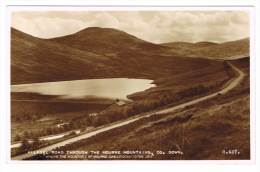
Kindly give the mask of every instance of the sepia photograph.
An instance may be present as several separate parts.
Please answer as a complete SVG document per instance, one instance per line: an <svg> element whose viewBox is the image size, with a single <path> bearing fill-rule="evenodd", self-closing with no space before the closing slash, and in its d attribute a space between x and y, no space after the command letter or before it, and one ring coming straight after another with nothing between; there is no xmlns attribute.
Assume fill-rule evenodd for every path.
<svg viewBox="0 0 260 172"><path fill-rule="evenodd" d="M11 161L62 161L145 160L252 160L251 112L250 105L250 65L251 39L250 26L252 8L198 8L146 9L142 10L136 9L113 8L109 10L96 9L76 10L72 8L52 10L36 8L32 10L11 10L9 31L10 47L10 118L9 144Z"/></svg>

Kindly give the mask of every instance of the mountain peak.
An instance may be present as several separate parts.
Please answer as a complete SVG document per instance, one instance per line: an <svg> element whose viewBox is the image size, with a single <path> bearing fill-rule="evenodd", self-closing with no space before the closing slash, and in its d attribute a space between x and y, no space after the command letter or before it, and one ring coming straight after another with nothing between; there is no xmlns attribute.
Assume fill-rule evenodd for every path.
<svg viewBox="0 0 260 172"><path fill-rule="evenodd" d="M112 28L108 28L96 27L89 27L87 28L86 28L77 32L77 33L88 32L111 32L126 33L122 31L117 29Z"/></svg>
<svg viewBox="0 0 260 172"><path fill-rule="evenodd" d="M79 49L86 51L89 51L102 53L119 52L139 49L152 51L157 50L164 47L147 42L127 33L118 29L110 28L90 27L82 30L74 34L66 36L50 39L52 41L60 43Z"/></svg>

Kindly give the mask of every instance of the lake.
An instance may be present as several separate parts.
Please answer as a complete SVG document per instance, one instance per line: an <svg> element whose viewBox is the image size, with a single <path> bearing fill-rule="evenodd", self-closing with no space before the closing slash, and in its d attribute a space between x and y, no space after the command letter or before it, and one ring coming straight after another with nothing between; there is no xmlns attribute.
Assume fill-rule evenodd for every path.
<svg viewBox="0 0 260 172"><path fill-rule="evenodd" d="M111 78L107 79L89 79L83 80L63 81L53 82L37 83L27 84L11 85L11 92L25 92L36 93L44 95L50 95L59 96L62 98L82 98L90 96L97 97L108 98L117 99L115 98L122 99L127 99L127 95L145 90L155 86L156 85L152 84L153 80L143 79L139 79L117 78Z"/></svg>

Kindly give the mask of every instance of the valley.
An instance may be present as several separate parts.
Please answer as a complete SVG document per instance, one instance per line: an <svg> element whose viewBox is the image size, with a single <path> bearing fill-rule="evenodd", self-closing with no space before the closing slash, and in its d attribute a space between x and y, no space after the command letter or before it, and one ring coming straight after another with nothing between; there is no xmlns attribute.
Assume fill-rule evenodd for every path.
<svg viewBox="0 0 260 172"><path fill-rule="evenodd" d="M150 159L218 159L239 158L246 159L250 157L248 133L249 125L249 39L228 42L219 44L210 42L188 43L180 42L161 44L149 43L122 31L114 29L93 27L85 29L74 34L58 38L44 39L33 37L11 27L11 86L18 86L24 84L33 85L42 84L46 92L20 91L11 93L11 144L21 143L21 147L13 148L11 154L15 160L20 155L29 151L48 148L49 150L72 143L59 149L70 150L135 150L155 150L162 146L162 151L182 151L187 148L185 156L157 156ZM54 88L43 85L47 83L64 82L72 82L76 80L89 80L112 79L124 78L128 80L151 80L155 86L129 92L120 98L120 83L113 85L107 83L99 85L110 94L115 94L111 97L107 97L99 89L100 95L92 95L91 91L83 95L85 91L91 89L81 83L66 88L66 92L61 92L63 88L59 87L56 92ZM228 136L231 140L235 140L235 130L245 135L241 141L244 154L236 157L215 154L207 155L208 147L221 153L220 149L230 147L230 143L220 139ZM48 142L42 142L39 138L54 135L61 135L67 132L71 132L70 136ZM122 107L116 108L110 108L115 102L125 99ZM74 91L81 96L75 97L67 96ZM80 130L82 134L76 135L75 130ZM194 143L205 145L203 149ZM178 141L166 143L168 139ZM136 86L125 83L131 88ZM239 122L232 125L232 120ZM246 105L239 109L242 103ZM244 126L243 130L237 126ZM212 120L217 123L208 122ZM190 134L194 131L194 136ZM29 139L33 143L28 143ZM47 158L41 156L37 158Z"/></svg>
<svg viewBox="0 0 260 172"><path fill-rule="evenodd" d="M247 159L251 156L248 147L250 144L248 137L249 121L249 105L237 107L248 101L247 92L249 88L247 84L249 80L248 75L248 67L244 66L243 73L233 65L233 69L237 70L237 77L228 85L216 93L208 95L180 105L155 112L110 125L65 141L41 149L36 151L50 151L53 149L58 152L72 150L81 152L94 150L118 152L126 150L137 150L142 151L149 150L157 154L152 159L217 159L227 159L232 158ZM238 147L228 141L222 141L222 137L229 137L242 139L239 146L239 154L225 156L222 152L224 147L237 151ZM14 161L25 158L34 159L48 159L48 156L40 155L33 156L29 154L13 157ZM179 155L171 155L163 156L157 153L162 151L169 152L186 152ZM236 101L229 101L238 93L239 97ZM216 153L208 152L208 148L214 148ZM234 124L232 120L236 120L240 124ZM234 63L241 65L242 60ZM235 133L244 133L240 137ZM136 145L140 141L142 146ZM241 124L245 127L240 128ZM212 101L204 101L210 99ZM203 107L211 107L206 109ZM131 130L134 126L135 130ZM193 134L198 133L197 136ZM209 122L213 120L215 122ZM119 140L116 142L113 140ZM201 146L205 144L207 146Z"/></svg>

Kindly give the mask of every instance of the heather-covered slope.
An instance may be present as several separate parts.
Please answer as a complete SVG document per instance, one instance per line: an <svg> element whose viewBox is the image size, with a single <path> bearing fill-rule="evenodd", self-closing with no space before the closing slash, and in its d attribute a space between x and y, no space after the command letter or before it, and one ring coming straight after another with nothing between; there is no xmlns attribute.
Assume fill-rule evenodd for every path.
<svg viewBox="0 0 260 172"><path fill-rule="evenodd" d="M150 43L141 40L124 32L112 29L89 28L75 34L64 37L52 39L44 39L36 38L12 28L11 33L11 84L15 84L41 82L79 79L100 78L123 77L146 78L154 79L162 77L166 75L171 75L204 68L213 65L221 66L222 64L211 60L191 58L179 56L176 56L174 52L170 53L169 48L164 46Z"/></svg>
<svg viewBox="0 0 260 172"><path fill-rule="evenodd" d="M248 38L247 38L239 40L233 41L217 44L218 43L206 42L191 43L183 42L175 42L160 44L171 48L173 52L180 54L178 55L193 57L206 58L220 60L227 60L245 57L248 57L250 54L250 50L249 52L250 46L250 39Z"/></svg>

